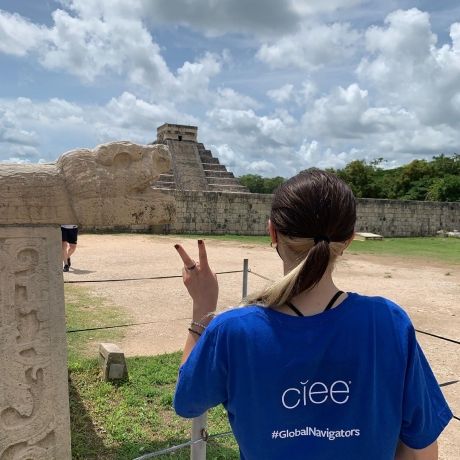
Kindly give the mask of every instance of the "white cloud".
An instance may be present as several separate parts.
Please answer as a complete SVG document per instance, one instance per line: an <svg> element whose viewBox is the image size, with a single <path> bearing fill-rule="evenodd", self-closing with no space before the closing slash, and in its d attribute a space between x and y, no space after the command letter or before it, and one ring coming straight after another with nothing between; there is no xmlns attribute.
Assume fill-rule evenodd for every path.
<svg viewBox="0 0 460 460"><path fill-rule="evenodd" d="M368 94L367 90L363 90L356 84L352 84L347 88L337 87L330 94L317 99L314 103L312 110L306 113L304 117L306 123L310 124L314 133L318 135L323 135L344 138L359 137L370 129L369 123L365 128L362 116L369 107Z"/></svg>
<svg viewBox="0 0 460 460"><path fill-rule="evenodd" d="M120 17L112 17L108 18L95 16L90 18L74 16L63 10L56 10L53 14L54 25L49 31L49 41L39 49L40 61L45 68L69 72L87 82L92 82L97 78L107 73L126 74L133 83L149 86L171 85L173 77L161 55L159 46L153 42L151 35L145 28L140 20Z"/></svg>
<svg viewBox="0 0 460 460"><path fill-rule="evenodd" d="M296 67L311 70L316 70L326 65L340 63L354 55L360 34L348 24L335 23L331 25L306 23L301 26L299 31L284 36L272 42L263 44L257 52L257 58L274 68Z"/></svg>
<svg viewBox="0 0 460 460"><path fill-rule="evenodd" d="M270 90L266 93L270 98L279 103L284 103L288 101L293 97L293 93L294 87L292 84L286 84L281 87L277 89Z"/></svg>
<svg viewBox="0 0 460 460"><path fill-rule="evenodd" d="M43 102L39 102L24 98L6 100L0 98L0 142L2 146L2 158L19 157L35 161L40 157L50 161L55 159L66 150L84 147L92 147L96 144L116 140L128 140L141 143L153 142L156 138L156 128L165 122L173 120L186 124L198 124L196 118L180 112L172 105L153 104L140 99L127 91L118 97L110 99L104 106L88 105L79 105L55 98Z"/></svg>
<svg viewBox="0 0 460 460"><path fill-rule="evenodd" d="M213 107L218 108L235 110L256 109L260 107L260 105L256 100L249 96L240 93L231 88L224 87L222 88L218 88L215 94L212 95L213 99Z"/></svg>
<svg viewBox="0 0 460 460"><path fill-rule="evenodd" d="M277 171L277 167L271 162L264 160L260 160L258 161L250 162L246 168L249 173L253 173L265 176L274 175Z"/></svg>
<svg viewBox="0 0 460 460"><path fill-rule="evenodd" d="M348 162L352 160L356 152L349 154L344 152L334 153L331 148L322 149L318 141L316 140L309 141L304 139L297 153L299 169L306 169L311 167L322 168L330 167L341 168L345 166Z"/></svg>
<svg viewBox="0 0 460 460"><path fill-rule="evenodd" d="M126 139L142 143L153 142L156 138L156 128L162 124L171 120L184 124L197 124L197 120L195 117L179 112L172 103L164 103L158 104L150 103L137 97L129 92L126 92L117 98L112 98L105 107L95 108L94 113L88 120L93 122L100 142L105 142L120 139Z"/></svg>
<svg viewBox="0 0 460 460"><path fill-rule="evenodd" d="M0 53L10 54L19 56L23 56L38 46L47 35L47 29L42 26L38 26L17 14L11 14L0 9Z"/></svg>
<svg viewBox="0 0 460 460"><path fill-rule="evenodd" d="M452 24L450 30L452 45L447 44L437 47L437 37L432 33L429 14L414 8L406 11L398 10L387 16L384 27L370 27L366 34L366 45L372 56L363 58L357 70L358 75L362 81L371 84L380 100L406 108L417 116L423 124L431 125L444 124L452 126L460 126L460 108L458 102L460 95L460 23Z"/></svg>
<svg viewBox="0 0 460 460"><path fill-rule="evenodd" d="M195 62L185 62L182 67L177 70L177 79L174 83L176 94L180 96L180 98L185 100L190 99L203 99L210 96L209 95L208 89L211 78L220 73L221 69L221 60L220 56L208 52L200 59Z"/></svg>
<svg viewBox="0 0 460 460"><path fill-rule="evenodd" d="M234 172L237 176L247 174L257 174L265 176L271 176L276 175L278 171L276 165L272 162L268 161L264 159L260 160L252 161L242 152L235 152L228 144L214 145L212 144L209 146L212 150L214 155L218 157L221 163L227 167L227 170Z"/></svg>
<svg viewBox="0 0 460 460"><path fill-rule="evenodd" d="M155 43L140 17L133 13L127 14L126 2L95 2L91 0L62 1L73 13L60 9L55 10L52 15L54 23L52 27L37 26L18 15L11 15L0 10L0 37L4 36L4 41L0 43L0 52L21 55L32 51L45 69L68 73L77 77L87 83L92 83L106 75L126 76L131 84L146 88L157 98L166 99L173 97L179 100L194 100L206 97L209 83L221 70L222 63L228 58L224 49L222 56L212 53L206 53L193 62L186 61L177 71L177 76L169 69L162 55L159 45Z"/></svg>
<svg viewBox="0 0 460 460"><path fill-rule="evenodd" d="M312 101L313 96L317 93L317 86L310 80L304 80L299 88L289 83L277 88L267 91L267 96L278 104L281 105L293 102L300 106L304 106Z"/></svg>

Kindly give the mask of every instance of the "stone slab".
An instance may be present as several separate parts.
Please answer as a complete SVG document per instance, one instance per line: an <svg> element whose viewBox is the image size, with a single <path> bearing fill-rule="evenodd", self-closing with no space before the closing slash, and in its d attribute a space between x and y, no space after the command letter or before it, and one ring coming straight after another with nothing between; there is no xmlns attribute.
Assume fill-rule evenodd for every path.
<svg viewBox="0 0 460 460"><path fill-rule="evenodd" d="M123 379L128 377L128 371L124 353L123 352L120 347L112 343L101 343L99 346L99 361L103 374L104 381Z"/></svg>
<svg viewBox="0 0 460 460"><path fill-rule="evenodd" d="M383 237L384 236L373 233L367 232L356 232L355 235L354 240L360 241L371 240L383 240Z"/></svg>

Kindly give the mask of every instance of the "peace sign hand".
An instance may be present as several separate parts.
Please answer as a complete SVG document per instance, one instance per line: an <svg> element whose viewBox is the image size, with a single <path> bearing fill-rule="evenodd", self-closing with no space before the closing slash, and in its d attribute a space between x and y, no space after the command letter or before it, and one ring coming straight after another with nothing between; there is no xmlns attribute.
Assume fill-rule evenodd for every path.
<svg viewBox="0 0 460 460"><path fill-rule="evenodd" d="M174 246L185 265L182 271L184 285L185 285L193 301L193 321L203 321L206 316L216 310L218 297L218 284L216 275L210 268L208 263L206 249L203 240L198 240L198 246L199 262L195 262L188 254L181 245L177 244Z"/></svg>

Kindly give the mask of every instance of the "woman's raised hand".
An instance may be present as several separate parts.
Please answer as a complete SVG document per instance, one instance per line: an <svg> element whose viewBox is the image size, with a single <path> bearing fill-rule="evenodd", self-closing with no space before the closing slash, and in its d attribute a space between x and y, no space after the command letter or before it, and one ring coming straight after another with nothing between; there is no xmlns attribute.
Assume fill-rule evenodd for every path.
<svg viewBox="0 0 460 460"><path fill-rule="evenodd" d="M193 301L193 320L198 321L204 321L207 315L215 311L217 306L218 294L218 284L216 275L209 267L206 250L203 240L198 240L198 262L191 258L181 245L177 244L174 246L185 265L182 271L184 285L185 285Z"/></svg>

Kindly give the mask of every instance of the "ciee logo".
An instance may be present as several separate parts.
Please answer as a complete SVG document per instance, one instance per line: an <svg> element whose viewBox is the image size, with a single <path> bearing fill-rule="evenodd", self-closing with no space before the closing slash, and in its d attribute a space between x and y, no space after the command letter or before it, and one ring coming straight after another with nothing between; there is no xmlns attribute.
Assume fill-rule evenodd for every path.
<svg viewBox="0 0 460 460"><path fill-rule="evenodd" d="M287 389L283 392L281 397L282 405L287 409L294 409L300 406L307 406L309 403L318 405L326 403L329 399L332 403L341 405L346 403L350 397L350 389L351 381L346 382L342 380L337 380L333 382L329 386L320 381L309 383L309 379L304 382L300 381L300 387L292 387Z"/></svg>

